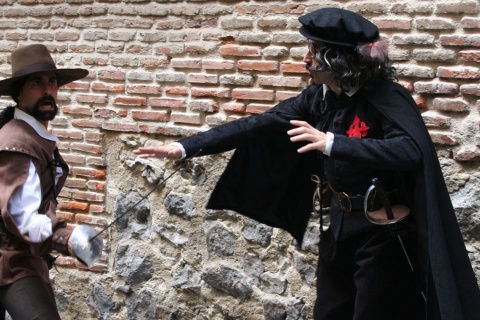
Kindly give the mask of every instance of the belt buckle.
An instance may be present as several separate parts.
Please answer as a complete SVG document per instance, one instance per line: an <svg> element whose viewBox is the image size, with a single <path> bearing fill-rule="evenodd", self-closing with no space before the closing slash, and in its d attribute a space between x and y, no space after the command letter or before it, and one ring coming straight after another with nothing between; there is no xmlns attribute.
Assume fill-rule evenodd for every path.
<svg viewBox="0 0 480 320"><path fill-rule="evenodd" d="M348 213L349 212L351 212L352 208L352 204L349 197L345 192L340 192L342 193L337 193L337 200L339 205L342 210Z"/></svg>

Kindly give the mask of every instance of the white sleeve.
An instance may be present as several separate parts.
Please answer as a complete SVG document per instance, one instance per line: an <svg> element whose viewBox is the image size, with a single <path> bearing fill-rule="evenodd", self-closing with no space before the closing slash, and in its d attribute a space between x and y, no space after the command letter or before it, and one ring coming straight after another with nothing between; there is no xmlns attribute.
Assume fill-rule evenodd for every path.
<svg viewBox="0 0 480 320"><path fill-rule="evenodd" d="M10 199L8 206L8 210L15 222L20 233L29 237L30 241L36 243L43 241L52 235L52 223L50 218L46 215L38 212L42 199L41 187L40 180L35 167L32 161L30 161L29 173L26 182L20 187L15 190Z"/></svg>
<svg viewBox="0 0 480 320"><path fill-rule="evenodd" d="M334 141L334 134L330 132L327 132L326 135L327 135L325 151L323 153L328 156L330 156L330 155Z"/></svg>
<svg viewBox="0 0 480 320"><path fill-rule="evenodd" d="M182 155L181 159L184 159L186 156L186 152L182 144L178 142L173 142L169 144L176 146L181 149Z"/></svg>

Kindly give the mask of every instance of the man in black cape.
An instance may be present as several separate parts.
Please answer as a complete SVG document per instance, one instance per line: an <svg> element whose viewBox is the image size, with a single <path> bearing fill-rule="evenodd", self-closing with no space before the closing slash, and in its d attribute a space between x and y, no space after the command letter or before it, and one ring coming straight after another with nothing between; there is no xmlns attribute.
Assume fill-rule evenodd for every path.
<svg viewBox="0 0 480 320"><path fill-rule="evenodd" d="M269 225L287 230L301 244L310 215L316 206L326 199L316 199L312 204L312 196L322 194L324 184L332 195L330 206L331 226L324 232L322 222L317 273L317 299L314 310L314 319L410 319L480 319L480 291L466 251L433 144L417 107L408 91L394 81L395 69L389 65L386 43L379 36L378 27L354 12L335 8L324 8L300 17L300 33L307 38L309 50L304 58L313 83L296 97L284 101L265 113L236 120L168 145L157 147L142 147L134 151L138 156L177 159L236 150L212 194L207 207L213 209L230 209ZM389 208L407 208L407 215L386 225L372 223L367 214L370 197L366 198L374 177L381 182L387 199L382 205L371 203L381 212L387 212Z"/></svg>

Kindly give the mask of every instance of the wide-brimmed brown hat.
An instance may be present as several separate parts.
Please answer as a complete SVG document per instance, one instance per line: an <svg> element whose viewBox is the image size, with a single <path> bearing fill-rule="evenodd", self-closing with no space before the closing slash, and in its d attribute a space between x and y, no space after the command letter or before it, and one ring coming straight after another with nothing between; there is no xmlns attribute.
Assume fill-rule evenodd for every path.
<svg viewBox="0 0 480 320"><path fill-rule="evenodd" d="M11 53L11 59L12 73L11 77L0 81L0 95L11 95L13 86L17 81L34 73L40 72L51 71L56 73L58 86L60 86L82 78L88 75L88 70L79 68L71 69L57 69L57 68L46 46L41 44L33 44L31 45L23 46Z"/></svg>

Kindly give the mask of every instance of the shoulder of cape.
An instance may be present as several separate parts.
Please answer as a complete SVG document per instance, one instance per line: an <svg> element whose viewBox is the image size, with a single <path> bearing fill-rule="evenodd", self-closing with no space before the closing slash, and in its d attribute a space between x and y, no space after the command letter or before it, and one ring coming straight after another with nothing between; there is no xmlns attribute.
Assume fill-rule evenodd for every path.
<svg viewBox="0 0 480 320"><path fill-rule="evenodd" d="M32 128L24 121L16 119L12 119L1 128L0 133L0 152L16 152L23 153L35 158L40 158L36 151L35 145L37 145L34 139L27 139L26 136L36 135L36 131Z"/></svg>

